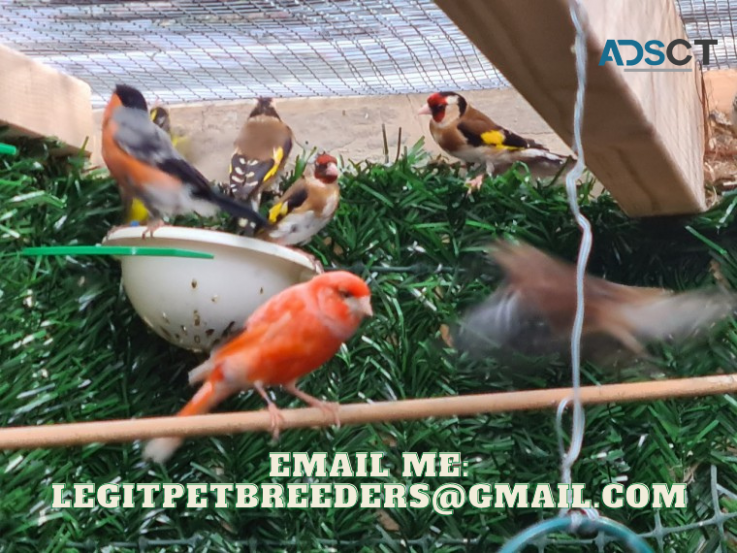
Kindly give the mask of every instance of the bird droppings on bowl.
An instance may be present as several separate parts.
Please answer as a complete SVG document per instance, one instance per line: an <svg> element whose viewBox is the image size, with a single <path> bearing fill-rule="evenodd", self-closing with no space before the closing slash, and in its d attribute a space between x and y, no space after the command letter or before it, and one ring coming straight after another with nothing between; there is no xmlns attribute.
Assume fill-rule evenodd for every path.
<svg viewBox="0 0 737 553"><path fill-rule="evenodd" d="M150 257L121 257L124 288L132 304L145 323L155 331L157 335L175 345L194 351L208 351L228 338L268 298L288 287L311 278L323 269L308 266L303 259L295 258L293 250L259 240L208 230L179 227L164 227L156 237L170 244L213 253L219 261L205 263L184 258L161 260ZM106 243L135 247L142 243L140 232L133 233L130 229L121 229L106 239Z"/></svg>
<svg viewBox="0 0 737 553"><path fill-rule="evenodd" d="M229 335L235 325L235 321L230 321L226 328L222 331L221 336L222 337Z"/></svg>

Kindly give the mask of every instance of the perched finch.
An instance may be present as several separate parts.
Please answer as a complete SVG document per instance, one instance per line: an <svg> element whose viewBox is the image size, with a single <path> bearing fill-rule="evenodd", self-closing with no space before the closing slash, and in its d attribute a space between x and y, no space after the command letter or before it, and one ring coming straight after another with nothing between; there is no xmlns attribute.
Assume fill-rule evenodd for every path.
<svg viewBox="0 0 737 553"><path fill-rule="evenodd" d="M293 286L274 296L253 313L246 322L244 330L213 352L207 361L190 372L190 383L204 382L191 401L179 412L178 417L207 413L228 397L240 391L253 388L260 394L266 403L271 416L272 432L278 438L281 416L277 407L267 395L266 387L280 385L287 391L310 405L328 411L338 424L337 405L325 403L299 390L296 385L298 379L317 369L334 356L342 344L354 334L363 319L372 316L370 289L362 279L348 272L336 271L317 276L307 282ZM158 462L165 462L182 442L180 438L158 438L148 442L143 456Z"/></svg>
<svg viewBox="0 0 737 553"><path fill-rule="evenodd" d="M433 138L444 151L468 164L479 164L485 167L487 173L502 172L510 168L513 163L520 161L527 164L532 174L539 176L553 176L561 169L567 157L551 153L548 149L533 140L524 138L494 123L489 117L472 107L464 97L454 92L437 92L428 97L427 102L419 111L418 115L431 115L430 130ZM470 182L471 187L477 189L482 185L483 174Z"/></svg>
<svg viewBox="0 0 737 553"><path fill-rule="evenodd" d="M178 146L185 137L172 134L170 116L168 110L160 106L155 106L148 112L153 123L163 130L170 136L173 145L180 153L184 154ZM149 215L143 202L137 198L133 198L129 211L126 215L125 224L133 226L141 225L147 222Z"/></svg>
<svg viewBox="0 0 737 553"><path fill-rule="evenodd" d="M171 121L169 113L167 109L161 106L156 106L151 108L149 114L153 123L163 130L171 136L172 135L171 126Z"/></svg>
<svg viewBox="0 0 737 553"><path fill-rule="evenodd" d="M335 214L340 200L340 190L338 179L340 175L336 160L333 156L323 153L317 157L313 168L307 168L305 172L270 209L268 217L269 223L259 232L258 237L281 245L293 245L306 243L318 232L326 226Z"/></svg>
<svg viewBox="0 0 737 553"><path fill-rule="evenodd" d="M554 258L528 245L515 245L500 241L491 254L505 272L505 282L484 302L466 315L453 340L455 347L479 357L495 352L502 354L513 352L534 356L568 352L576 308L576 266ZM582 353L584 357L595 356L605 362L609 354L622 349L631 357L644 356L646 344L668 339L679 340L731 314L737 305L734 295L717 290L687 292L676 294L663 289L634 287L612 283L586 274L584 282L584 315L582 337Z"/></svg>
<svg viewBox="0 0 737 553"><path fill-rule="evenodd" d="M245 122L235 142L235 150L231 158L229 170L229 191L239 201L248 201L255 210L260 206L262 194L275 188L277 175L283 168L292 149L293 135L292 131L280 118L273 105L272 98L259 98L256 105Z"/></svg>
<svg viewBox="0 0 737 553"><path fill-rule="evenodd" d="M143 235L150 234L163 225L162 216L195 213L204 216L212 216L221 208L237 217L246 218L260 225L267 223L256 211L214 191L207 179L178 153L172 144L170 137L150 119L145 99L138 89L125 85L118 85L106 107L103 117L102 140L102 155L111 174L118 183L126 212L130 210L131 201L135 198L141 200L151 216Z"/></svg>

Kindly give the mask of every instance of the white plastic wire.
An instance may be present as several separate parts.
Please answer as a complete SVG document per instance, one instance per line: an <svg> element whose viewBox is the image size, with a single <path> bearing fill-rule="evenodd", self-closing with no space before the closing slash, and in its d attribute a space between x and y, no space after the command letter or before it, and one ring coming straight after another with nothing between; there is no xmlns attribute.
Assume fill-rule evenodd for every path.
<svg viewBox="0 0 737 553"><path fill-rule="evenodd" d="M571 484L571 468L580 455L584 435L585 415L580 398L580 347L584 314L584 277L592 243L591 227L589 221L581 214L577 200L576 182L583 173L585 166L584 156L581 139L584 99L586 87L586 68L587 58L586 37L584 19L585 13L578 0L570 0L570 12L576 32L575 43L575 52L577 83L577 88L574 112L573 149L578 161L566 177L566 188L569 200L570 208L582 232L582 238L579 251L576 274L577 306L571 338L572 382L573 394L572 400L573 408L573 418L570 448L567 452L564 450L562 416L571 399L564 400L559 406L556 419L556 426L561 454L561 482ZM569 505L572 495L569 490ZM564 509L561 514L567 513L568 509Z"/></svg>

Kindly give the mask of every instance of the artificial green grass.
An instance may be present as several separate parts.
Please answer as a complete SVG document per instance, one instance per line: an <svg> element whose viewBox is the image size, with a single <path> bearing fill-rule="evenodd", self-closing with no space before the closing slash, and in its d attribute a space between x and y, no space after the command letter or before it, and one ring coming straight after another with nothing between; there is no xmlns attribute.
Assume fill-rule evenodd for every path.
<svg viewBox="0 0 737 553"><path fill-rule="evenodd" d="M159 551L493 551L513 534L557 511L476 509L468 505L445 517L429 509L386 509L396 525L388 525L374 509L252 510L186 508L51 510L51 483L162 482L292 482L306 479L269 477L268 451L385 451L390 483L428 482L432 490L446 482L440 478L405 479L401 475L401 452L458 451L470 462L468 475L459 481L467 488L478 482L559 482L559 462L553 412L521 413L311 430L287 430L275 445L265 433L189 440L164 468L141 462L141 443L0 453L0 541L3 551ZM370 280L375 314L332 362L303 380L308 393L343 403L440 396L569 385L569 368L559 363L546 364L536 373L516 375L493 360L471 363L443 342L440 329L492 290L500 277L481 254L492 238L516 237L569 259L575 259L579 238L563 188L531 185L522 169L510 171L468 199L458 166L432 165L418 146L391 165L358 164L342 178L343 198L336 218L309 248L329 267L348 268ZM22 258L17 253L26 246L96 244L120 217L117 192L111 180L98 173L82 174L80 160L51 158L47 142L25 141L17 158L0 158L0 241L3 271L0 280L0 425L12 426L174 414L193 395L185 376L200 358L169 345L146 329L125 298L116 261L105 258ZM713 515L708 471L715 464L723 487L737 491L735 460L737 403L729 396L587 407L586 438L572 481L586 483L589 495L619 476L631 482L689 482L688 509L660 511L661 524L668 527L704 520ZM635 221L625 216L607 194L592 199L588 185L581 188L580 200L595 229L590 271L622 283L685 289L712 284L711 261L718 260L723 278L733 286L737 283L733 195L709 213L694 218ZM733 324L697 344L659 349L665 371L674 378L733 371L737 339ZM665 551L685 552L714 541L718 529L710 527L667 535ZM654 528L653 510L622 509L602 512L642 533ZM586 365L584 383L649 378L643 374L607 373ZM219 410L262 409L262 401L251 393L225 401ZM592 550L596 547L560 543L545 550L558 552ZM277 390L280 406L300 406L299 402ZM371 477L346 480L356 484L380 481Z"/></svg>

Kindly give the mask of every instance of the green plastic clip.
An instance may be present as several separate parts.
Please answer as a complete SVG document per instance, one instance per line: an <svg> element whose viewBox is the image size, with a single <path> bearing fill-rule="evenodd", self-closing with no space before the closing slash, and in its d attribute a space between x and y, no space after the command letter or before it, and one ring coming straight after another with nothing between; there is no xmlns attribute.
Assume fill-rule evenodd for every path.
<svg viewBox="0 0 737 553"><path fill-rule="evenodd" d="M9 144L1 143L0 144L0 155L16 155L18 151L18 149L14 146Z"/></svg>
<svg viewBox="0 0 737 553"><path fill-rule="evenodd" d="M92 245L94 246L62 246L32 247L26 248L21 251L21 255L26 256L67 256L90 255L131 256L174 257L184 258L213 259L214 255L209 253L175 248L147 247L112 246Z"/></svg>

